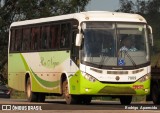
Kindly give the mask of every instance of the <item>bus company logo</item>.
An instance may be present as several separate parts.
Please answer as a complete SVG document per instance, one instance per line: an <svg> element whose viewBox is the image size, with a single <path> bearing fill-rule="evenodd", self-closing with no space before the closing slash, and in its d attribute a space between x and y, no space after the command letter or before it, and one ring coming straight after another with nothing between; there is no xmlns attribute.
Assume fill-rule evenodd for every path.
<svg viewBox="0 0 160 113"><path fill-rule="evenodd" d="M12 110L11 107L11 105L2 105L2 110Z"/></svg>
<svg viewBox="0 0 160 113"><path fill-rule="evenodd" d="M117 77L115 78L117 81L121 79L120 78L119 76L115 76Z"/></svg>

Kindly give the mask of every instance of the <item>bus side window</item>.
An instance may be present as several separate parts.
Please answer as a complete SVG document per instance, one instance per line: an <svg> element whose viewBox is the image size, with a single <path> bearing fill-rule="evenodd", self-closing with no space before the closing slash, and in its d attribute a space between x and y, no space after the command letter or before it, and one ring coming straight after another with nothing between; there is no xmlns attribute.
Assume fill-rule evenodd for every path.
<svg viewBox="0 0 160 113"><path fill-rule="evenodd" d="M48 49L49 48L49 44L50 32L50 27L49 26L45 26L43 27L42 28L42 32L41 37L42 35L42 43L41 41L42 45L42 49Z"/></svg>
<svg viewBox="0 0 160 113"><path fill-rule="evenodd" d="M50 46L53 50L54 49L59 48L59 38L60 26L58 25L55 25L51 26L51 32L50 43L51 41Z"/></svg>
<svg viewBox="0 0 160 113"><path fill-rule="evenodd" d="M40 37L40 28L38 27L36 28L32 28L31 42L31 50L38 50L39 49L38 45L39 46L38 42Z"/></svg>
<svg viewBox="0 0 160 113"><path fill-rule="evenodd" d="M52 49L56 48L55 47L55 30L54 26L51 26L51 31L50 29L51 35L49 42L49 47Z"/></svg>
<svg viewBox="0 0 160 113"><path fill-rule="evenodd" d="M27 28L23 29L23 36L22 47L22 51L26 51L30 49L30 38L31 34L30 36L31 29L30 28Z"/></svg>
<svg viewBox="0 0 160 113"><path fill-rule="evenodd" d="M15 37L16 35L15 47L15 51L20 51L21 46L22 34L22 29L16 29L15 33L16 33Z"/></svg>
<svg viewBox="0 0 160 113"><path fill-rule="evenodd" d="M69 45L70 32L71 30L71 25L69 24L62 24L61 27L61 32L60 45L61 48L69 48L70 43Z"/></svg>
<svg viewBox="0 0 160 113"><path fill-rule="evenodd" d="M10 45L10 51L14 51L15 39L15 30L13 29L12 28L11 32Z"/></svg>

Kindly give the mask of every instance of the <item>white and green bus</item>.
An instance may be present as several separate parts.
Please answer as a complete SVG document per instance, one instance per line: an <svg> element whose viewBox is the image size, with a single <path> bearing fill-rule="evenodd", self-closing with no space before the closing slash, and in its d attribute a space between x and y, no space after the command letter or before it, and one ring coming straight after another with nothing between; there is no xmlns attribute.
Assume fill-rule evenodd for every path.
<svg viewBox="0 0 160 113"><path fill-rule="evenodd" d="M67 104L83 103L88 104L90 103L93 96L108 96L120 98L121 104L130 104L134 95L148 95L150 92L150 74L151 70L150 63L150 46L153 42L152 37L152 31L150 27L142 16L134 14L100 11L91 11L87 12L83 12L65 15L29 20L11 23L9 36L8 59L8 85L15 90L25 91L30 102L42 102L45 100L45 96L49 95L64 96Z"/></svg>

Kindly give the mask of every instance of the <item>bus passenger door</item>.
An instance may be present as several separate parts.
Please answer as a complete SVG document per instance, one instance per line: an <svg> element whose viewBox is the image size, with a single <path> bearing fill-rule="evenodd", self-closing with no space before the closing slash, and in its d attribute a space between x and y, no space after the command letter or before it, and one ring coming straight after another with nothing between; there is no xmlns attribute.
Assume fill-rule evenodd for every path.
<svg viewBox="0 0 160 113"><path fill-rule="evenodd" d="M71 60L76 64L76 68L75 66L71 66L71 71L75 70L75 67L76 69L78 65L79 67L79 55L78 50L79 52L79 47L75 46L76 36L76 35L78 32L78 30L73 30L72 33L71 48Z"/></svg>

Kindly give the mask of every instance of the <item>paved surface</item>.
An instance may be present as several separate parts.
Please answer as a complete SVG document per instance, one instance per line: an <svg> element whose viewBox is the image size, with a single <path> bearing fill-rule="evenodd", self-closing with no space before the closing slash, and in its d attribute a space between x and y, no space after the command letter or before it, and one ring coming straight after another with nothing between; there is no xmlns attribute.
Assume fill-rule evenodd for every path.
<svg viewBox="0 0 160 113"><path fill-rule="evenodd" d="M144 103L133 103L130 105L124 106L126 105L120 105L120 102L116 101L100 101L96 100L92 101L90 105L67 105L64 100L53 99L47 100L46 99L45 103L31 103L24 99L0 99L0 109L2 109L2 104L4 108L3 109L7 107L4 105L9 105L10 108L11 106L12 111L4 110L0 111L1 112L6 112L4 113L13 112L17 112L19 113L24 112L28 112L28 109L33 110L31 111L29 111L31 113L36 113L37 111L34 111L36 109L39 110L43 109L41 110L43 111L39 111L37 112L39 113L60 113L72 113L76 112L79 113L100 113L121 113L158 113L160 112L160 106L156 105L152 105L154 104L152 102ZM159 109L159 110L155 110L155 109ZM24 110L26 111L21 111Z"/></svg>

